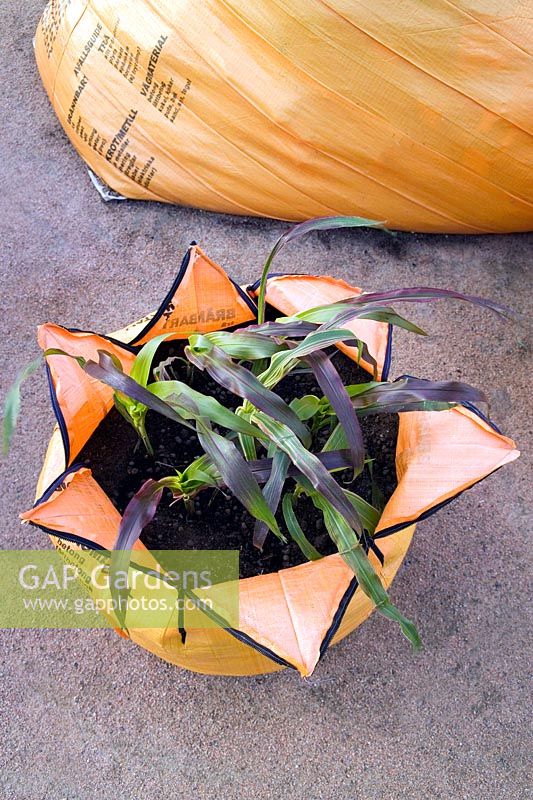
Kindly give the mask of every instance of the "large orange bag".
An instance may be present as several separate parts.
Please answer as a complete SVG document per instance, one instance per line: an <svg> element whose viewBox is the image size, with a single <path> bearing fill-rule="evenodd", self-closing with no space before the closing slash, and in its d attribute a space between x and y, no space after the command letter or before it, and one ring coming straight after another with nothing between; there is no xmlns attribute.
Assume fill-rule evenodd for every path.
<svg viewBox="0 0 533 800"><path fill-rule="evenodd" d="M349 0L157 0L50 0L36 34L36 55L40 73L56 113L73 144L97 176L123 196L191 205L217 211L298 220L316 216L359 215L405 230L461 233L523 231L533 227L530 171L532 114L531 69L532 28L512 0L376 0L356 3Z"/></svg>
<svg viewBox="0 0 533 800"><path fill-rule="evenodd" d="M136 643L176 665L198 672L233 675L257 674L292 666L304 676L310 675L327 648L355 629L372 612L372 603L359 588L352 572L338 554L317 561L240 581L238 629L190 629L184 645L177 630L132 630L129 635ZM396 459L398 485L381 518L375 538L382 555L382 566L374 553L369 552L386 585L390 584L408 549L416 523L518 455L512 441L499 433L476 409L459 407L443 412L412 412L400 414ZM112 548L117 534L121 516L86 467L76 463L77 456L113 404L112 389L90 378L74 360L51 354L47 359L53 408L58 421L40 475L35 506L21 516L24 521L34 523L50 535L55 545L75 549L85 546ZM126 328L106 336L46 324L39 329L39 343L43 349L56 348L94 360L98 349L110 351L119 358L126 373L130 371L136 346L164 332L174 333L173 338L184 338L194 325L202 333L255 320L254 287L240 288L196 246L191 246L172 286L158 310ZM285 314L360 293L361 289L330 277L286 276L270 277L266 301ZM377 361L380 378L387 379L391 352L391 333L388 324L358 319L351 324L356 336L366 341L370 353ZM344 348L347 356L356 356L349 348Z"/></svg>

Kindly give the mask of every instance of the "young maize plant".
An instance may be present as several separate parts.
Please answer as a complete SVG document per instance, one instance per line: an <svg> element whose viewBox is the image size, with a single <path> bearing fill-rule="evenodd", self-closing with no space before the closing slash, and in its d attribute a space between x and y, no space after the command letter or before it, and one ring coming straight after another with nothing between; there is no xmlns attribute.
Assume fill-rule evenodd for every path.
<svg viewBox="0 0 533 800"><path fill-rule="evenodd" d="M98 362L76 358L86 373L113 388L115 405L151 452L144 420L151 410L195 431L204 454L183 470L159 480L146 480L126 508L111 558L111 574L128 569L132 546L153 517L166 488L174 497L187 503L202 490L227 488L255 519L254 544L261 549L269 532L285 542L287 538L276 517L279 508L287 534L294 540L309 561L322 557L308 540L298 520L298 499L305 494L323 516L324 524L340 555L353 571L360 586L382 614L396 622L415 648L420 645L416 627L393 606L367 554L380 513L355 493L344 488L334 477L335 472L349 468L356 477L365 467L365 452L359 418L365 415L418 410L439 411L463 403L485 404L484 394L466 384L452 381L436 382L404 377L396 381L344 385L329 350L341 342L356 348L360 360L376 365L366 346L345 326L357 318L381 321L421 335L425 332L391 308L391 301L423 302L449 298L466 300L505 316L508 310L489 301L451 291L421 287L359 295L270 322L265 322L265 288L269 269L276 254L288 242L311 230L374 224L357 218L329 218L302 223L280 238L266 262L259 291L257 323L239 330L203 334L191 333L183 353L190 368L205 371L216 382L241 400L235 412L173 377L170 359L154 366L155 355L166 336L156 337L142 347L128 377L115 357L100 350ZM311 371L322 394L296 398L287 404L275 389L286 375L301 367ZM326 443L318 447L317 434L326 427L331 431ZM70 355L60 350L49 350L44 355Z"/></svg>

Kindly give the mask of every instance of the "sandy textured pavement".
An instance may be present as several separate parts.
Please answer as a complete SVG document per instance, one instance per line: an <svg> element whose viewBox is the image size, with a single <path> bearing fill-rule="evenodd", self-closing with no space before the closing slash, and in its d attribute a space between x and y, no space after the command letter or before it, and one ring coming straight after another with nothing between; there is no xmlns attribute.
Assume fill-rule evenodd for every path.
<svg viewBox="0 0 533 800"><path fill-rule="evenodd" d="M527 797L528 711L527 569L526 512L532 489L527 479L527 451L531 445L531 412L527 419L531 367L523 324L502 325L486 313L452 302L409 310L432 333L425 341L397 334L392 377L405 372L432 378L461 378L488 390L494 419L525 451L521 459L483 482L418 528L412 548L393 586L393 599L416 620L426 647L416 657L396 629L376 615L327 655L307 682L288 672L248 679L202 677L179 671L107 631L1 632L1 800L157 800L168 797L264 799L408 800L523 800ZM157 305L169 286L188 242L194 238L239 281L255 278L268 249L285 226L281 223L219 216L193 210L138 203L103 205L52 112L34 66L31 42L41 0L4 0L2 7L1 95L2 191L0 199L0 242L2 273L2 394L20 366L35 356L34 327L47 320L102 331L114 329ZM531 239L523 235L461 238L348 232L319 235L287 251L277 266L288 271L330 272L369 289L419 284L434 284L497 298L531 315ZM17 513L29 506L53 419L42 374L25 389L24 416L10 459L2 464L2 548L50 547L43 533L18 524Z"/></svg>

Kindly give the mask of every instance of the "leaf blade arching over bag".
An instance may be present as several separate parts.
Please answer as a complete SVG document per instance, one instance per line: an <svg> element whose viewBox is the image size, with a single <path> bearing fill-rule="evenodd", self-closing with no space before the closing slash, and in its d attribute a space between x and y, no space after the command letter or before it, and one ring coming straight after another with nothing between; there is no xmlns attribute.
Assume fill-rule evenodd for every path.
<svg viewBox="0 0 533 800"><path fill-rule="evenodd" d="M38 357L28 364L20 371L11 387L7 393L4 402L2 426L2 438L3 436L2 450L4 457L8 454L16 427L20 411L21 399L20 393L22 385L42 364L42 358Z"/></svg>
<svg viewBox="0 0 533 800"><path fill-rule="evenodd" d="M362 293L362 289L343 280L328 276L306 275L277 275L269 277L266 286L266 300L273 307L286 316L284 323L274 323L278 326L285 324L295 338L318 330L318 324L305 321L296 317L299 313L321 305L335 303ZM362 319L355 319L341 327L353 332L354 338L365 343L365 347L369 355L368 361L364 356L359 365L372 374L377 370L377 377L381 378L390 356L390 329L386 323ZM358 349L339 342L337 348L357 362L360 356ZM266 323L258 330L270 331L272 323ZM254 295L257 296L257 286L253 285Z"/></svg>
<svg viewBox="0 0 533 800"><path fill-rule="evenodd" d="M356 387L349 387L347 391L351 398L352 404L359 416L380 412L394 413L401 411L436 411L448 409L451 404L461 404L468 403L472 404L487 403L484 393L464 383L455 381L433 381L404 377L392 383L376 383L370 386L367 390L359 391L364 385Z"/></svg>

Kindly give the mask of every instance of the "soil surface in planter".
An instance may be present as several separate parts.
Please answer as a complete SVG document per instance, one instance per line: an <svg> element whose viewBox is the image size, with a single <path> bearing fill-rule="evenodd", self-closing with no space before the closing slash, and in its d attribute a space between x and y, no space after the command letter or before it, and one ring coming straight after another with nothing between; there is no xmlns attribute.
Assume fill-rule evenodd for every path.
<svg viewBox="0 0 533 800"><path fill-rule="evenodd" d="M262 553L252 543L254 520L236 499L226 492L208 489L199 493L193 502L194 508L188 511L181 500L172 506L171 492L165 492L153 522L145 528L141 540L151 550L178 549L236 549L240 551L240 577L245 578L297 565L306 561L300 549L291 539L285 545L269 532ZM133 428L113 408L97 429L77 459L91 468L94 477L121 514L133 495L148 478L158 479L183 469L203 452L193 432L153 412L147 414L147 431L154 450L154 456L148 454ZM384 504L396 489L395 452L398 428L398 414L388 414L360 418L367 457L373 458L374 488L368 469L352 481L350 471L335 474L337 481L369 502L377 489ZM321 515L307 498L301 498L294 510L309 541L325 556L337 551L326 530ZM182 361L173 361L173 375L200 392L214 396L225 406L234 409L242 402L217 384L206 374L196 369L191 373ZM312 374L302 373L287 376L275 389L286 402L308 394L323 395ZM345 385L371 381L367 373L337 350L334 361ZM160 347L155 362L182 354L182 345L175 342ZM320 449L330 431L322 431L316 449ZM281 508L277 515L281 529L286 533ZM294 483L290 478L286 485L290 489Z"/></svg>

